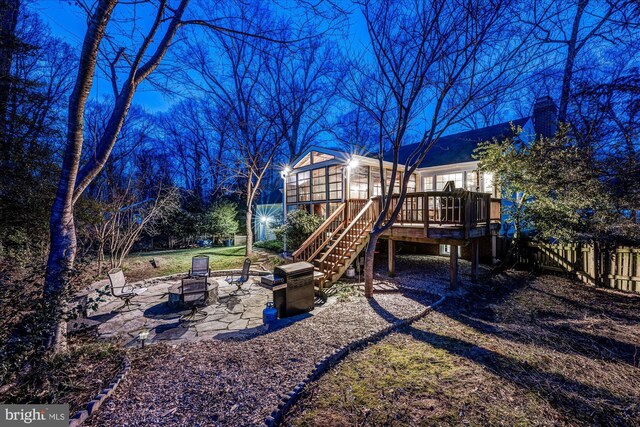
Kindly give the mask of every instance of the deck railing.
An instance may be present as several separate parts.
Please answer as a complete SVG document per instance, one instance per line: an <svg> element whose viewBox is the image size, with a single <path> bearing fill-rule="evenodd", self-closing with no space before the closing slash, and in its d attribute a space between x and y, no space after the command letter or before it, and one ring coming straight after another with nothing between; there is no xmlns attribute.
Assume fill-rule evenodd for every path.
<svg viewBox="0 0 640 427"><path fill-rule="evenodd" d="M292 254L294 262L301 261L305 261L310 262L345 225L345 215L346 209L345 204L341 204L313 234Z"/></svg>
<svg viewBox="0 0 640 427"><path fill-rule="evenodd" d="M413 193L407 194L394 225L409 226L423 225L426 229L430 226L451 226L464 227L468 229L482 225L490 229L491 223L500 221L501 199L493 198L487 193L481 193L463 190L455 190L453 191L436 191ZM390 204L390 208L387 214L387 220L397 205L399 199L399 195L393 195ZM377 197L378 203L380 203L380 197Z"/></svg>
<svg viewBox="0 0 640 427"><path fill-rule="evenodd" d="M361 210L352 218L333 244L328 248L324 254L319 260L319 267L321 272L325 274L325 278L329 279L338 272L340 266L344 266L345 260L349 258L352 252L356 252L357 247L371 230L373 223L378 215L378 204L373 200L365 200Z"/></svg>

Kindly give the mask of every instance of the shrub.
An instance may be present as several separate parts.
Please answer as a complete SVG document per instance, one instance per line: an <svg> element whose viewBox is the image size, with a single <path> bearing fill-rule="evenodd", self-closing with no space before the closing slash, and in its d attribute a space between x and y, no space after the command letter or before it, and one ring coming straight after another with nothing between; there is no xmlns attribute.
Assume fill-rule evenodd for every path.
<svg viewBox="0 0 640 427"><path fill-rule="evenodd" d="M236 220L238 213L236 204L226 201L222 201L213 205L205 215L204 222L204 228L206 232L211 233L217 244L223 239L230 238L239 231L239 223L237 219Z"/></svg>
<svg viewBox="0 0 640 427"><path fill-rule="evenodd" d="M287 223L273 230L278 240L281 240L286 233L287 245L289 250L295 250L300 247L305 240L316 230L321 226L324 221L322 217L310 214L303 210L295 210L287 213Z"/></svg>
<svg viewBox="0 0 640 427"><path fill-rule="evenodd" d="M268 240L255 242L254 245L256 247L265 249L273 251L279 253L283 251L283 243L281 239L277 239L275 240Z"/></svg>

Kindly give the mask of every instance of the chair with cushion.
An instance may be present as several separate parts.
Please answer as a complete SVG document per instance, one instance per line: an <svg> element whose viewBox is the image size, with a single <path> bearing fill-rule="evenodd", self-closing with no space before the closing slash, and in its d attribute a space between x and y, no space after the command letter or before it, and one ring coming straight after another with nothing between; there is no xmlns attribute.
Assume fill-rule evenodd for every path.
<svg viewBox="0 0 640 427"><path fill-rule="evenodd" d="M192 258L192 267L189 271L189 277L209 277L210 273L209 264L209 257L205 255L197 255Z"/></svg>
<svg viewBox="0 0 640 427"><path fill-rule="evenodd" d="M249 280L249 272L251 264L251 260L247 257L244 262L242 270L240 275L231 275L226 277L225 281L230 284L238 286L235 292L236 293L240 292L243 284Z"/></svg>
<svg viewBox="0 0 640 427"><path fill-rule="evenodd" d="M131 309L132 306L139 306L142 304L135 303L131 303L131 300L135 297L145 292L148 288L137 287L133 285L127 284L123 271L119 268L116 268L109 271L108 274L110 282L110 291L113 296L124 301L124 305L113 311L120 310L124 308Z"/></svg>

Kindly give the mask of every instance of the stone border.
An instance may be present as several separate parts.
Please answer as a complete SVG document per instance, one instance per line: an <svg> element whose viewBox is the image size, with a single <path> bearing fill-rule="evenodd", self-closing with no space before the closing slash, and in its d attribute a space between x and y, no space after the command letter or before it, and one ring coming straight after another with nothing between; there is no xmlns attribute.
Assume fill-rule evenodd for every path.
<svg viewBox="0 0 640 427"><path fill-rule="evenodd" d="M69 420L69 427L76 427L80 426L92 415L97 411L107 398L111 396L115 391L119 384L129 371L131 367L130 359L125 355L123 359L121 371L107 387L100 391L98 395L86 404L84 409L77 411Z"/></svg>
<svg viewBox="0 0 640 427"><path fill-rule="evenodd" d="M289 392L284 395L275 409L270 415L266 417L261 427L274 427L279 425L287 412L298 400L306 385L319 379L330 369L352 352L365 347L369 344L374 343L380 340L390 333L402 327L407 326L425 316L434 308L442 304L445 300L446 296L442 295L439 300L427 307L421 312L416 315L397 321L378 331L356 340L334 351L317 362L312 372L308 374L306 378L300 382ZM408 288L413 291L417 290Z"/></svg>

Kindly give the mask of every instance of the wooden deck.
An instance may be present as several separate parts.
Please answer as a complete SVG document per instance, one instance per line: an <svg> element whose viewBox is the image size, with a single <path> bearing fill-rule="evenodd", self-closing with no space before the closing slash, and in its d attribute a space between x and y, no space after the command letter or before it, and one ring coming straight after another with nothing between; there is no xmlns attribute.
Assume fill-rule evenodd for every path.
<svg viewBox="0 0 640 427"><path fill-rule="evenodd" d="M472 278L476 276L479 257L479 240L496 235L500 228L500 210L501 200L492 198L490 194L459 190L412 193L406 195L399 210L399 196L394 195L387 201L389 205L388 216L397 210L397 216L393 225L381 236L389 241L389 272L392 276L395 271L395 242L400 241L451 245L451 283L453 287L457 283L458 257L457 246L471 246ZM366 200L352 199L339 206L315 232L292 254L294 261L306 261L314 264L316 272L316 282L320 290L326 284L330 284L339 279L349 266L354 262L369 240L369 234L383 207L381 197L376 197Z"/></svg>

